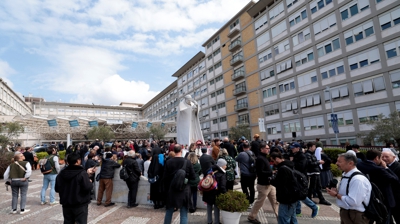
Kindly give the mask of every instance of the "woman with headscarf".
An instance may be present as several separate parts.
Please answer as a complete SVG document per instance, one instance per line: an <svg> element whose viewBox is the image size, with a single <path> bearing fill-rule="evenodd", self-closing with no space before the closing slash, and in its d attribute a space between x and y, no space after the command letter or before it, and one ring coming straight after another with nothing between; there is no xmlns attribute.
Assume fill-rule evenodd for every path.
<svg viewBox="0 0 400 224"><path fill-rule="evenodd" d="M155 147L152 152L152 160L148 169L148 179L150 183L150 200L152 200L154 204L154 209L156 209L164 207L164 197L163 193L162 182L164 170L164 154L161 153L161 149L159 147Z"/></svg>

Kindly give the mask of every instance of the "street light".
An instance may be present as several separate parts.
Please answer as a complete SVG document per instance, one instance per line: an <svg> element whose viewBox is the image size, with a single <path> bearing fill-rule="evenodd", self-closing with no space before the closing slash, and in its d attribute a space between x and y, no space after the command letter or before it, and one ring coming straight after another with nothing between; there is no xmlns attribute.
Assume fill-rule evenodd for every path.
<svg viewBox="0 0 400 224"><path fill-rule="evenodd" d="M332 101L331 90L329 86L326 86L326 89L323 91L328 92L329 92L329 97L331 110L331 114L334 114L334 111ZM336 131L333 132L335 132L335 136L337 145L341 145L340 144L338 140L338 135ZM331 121L332 127L333 129L333 125L332 118L331 116Z"/></svg>

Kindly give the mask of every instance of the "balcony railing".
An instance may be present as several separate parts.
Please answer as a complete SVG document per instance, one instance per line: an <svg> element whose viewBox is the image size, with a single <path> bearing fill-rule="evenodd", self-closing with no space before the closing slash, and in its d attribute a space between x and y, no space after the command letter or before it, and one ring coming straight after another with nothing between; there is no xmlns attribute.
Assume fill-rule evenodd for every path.
<svg viewBox="0 0 400 224"><path fill-rule="evenodd" d="M241 125L247 124L248 126L249 122L248 120L241 120L243 121L238 121L236 122L236 126Z"/></svg>
<svg viewBox="0 0 400 224"><path fill-rule="evenodd" d="M236 40L232 42L230 46L229 44L229 51L233 52L237 50L241 47L241 40Z"/></svg>
<svg viewBox="0 0 400 224"><path fill-rule="evenodd" d="M241 55L237 55L233 57L230 61L231 66L235 66L243 62L243 56Z"/></svg>
<svg viewBox="0 0 400 224"><path fill-rule="evenodd" d="M244 86L239 86L241 87L237 87L237 88L233 90L233 95L237 96L238 95L245 93L246 93L246 87Z"/></svg>
<svg viewBox="0 0 400 224"><path fill-rule="evenodd" d="M234 81L241 79L239 78L244 78L245 76L245 72L242 70L238 70L240 71L236 71L231 77L233 82Z"/></svg>
<svg viewBox="0 0 400 224"><path fill-rule="evenodd" d="M234 106L236 112L237 111L248 109L248 103L240 103Z"/></svg>
<svg viewBox="0 0 400 224"><path fill-rule="evenodd" d="M228 35L228 38L231 38L236 36L240 31L238 27L236 27L231 30L230 31Z"/></svg>

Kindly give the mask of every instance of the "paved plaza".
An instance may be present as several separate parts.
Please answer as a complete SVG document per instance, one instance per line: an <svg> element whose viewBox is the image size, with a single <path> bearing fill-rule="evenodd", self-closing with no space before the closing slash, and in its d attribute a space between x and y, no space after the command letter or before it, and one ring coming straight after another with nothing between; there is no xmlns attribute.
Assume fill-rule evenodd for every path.
<svg viewBox="0 0 400 224"><path fill-rule="evenodd" d="M16 223L20 224L27 223L35 223L50 224L63 223L62 209L61 205L40 205L40 193L42 185L42 174L36 169L32 174L28 194L26 209L31 211L22 215L18 214L10 214L11 208L11 188L8 192L4 186L4 180L1 180L0 195L0 223L8 224ZM99 223L110 224L129 223L146 224L158 224L163 222L165 210L161 209L154 210L151 206L145 205L140 205L135 208L128 209L124 203L116 203L116 205L111 207L97 206L94 200L89 206L89 215L88 222L91 224ZM311 210L303 205L302 212L304 215L298 218L299 223L304 224L313 224L317 223L332 224L340 223L339 216L339 208L335 205L335 201L332 197L325 195L326 199L334 204L331 206L320 205L320 214L314 219L310 218ZM268 200L267 200L259 214L258 218L263 223L277 224L277 221ZM189 215L189 223L207 223L206 214L206 209L199 209L194 213ZM173 224L179 224L179 211L174 213L173 220ZM243 213L240 223L246 223L249 210ZM234 189L240 189L240 185L236 185ZM59 200L57 193L56 200ZM48 189L47 196L50 193Z"/></svg>

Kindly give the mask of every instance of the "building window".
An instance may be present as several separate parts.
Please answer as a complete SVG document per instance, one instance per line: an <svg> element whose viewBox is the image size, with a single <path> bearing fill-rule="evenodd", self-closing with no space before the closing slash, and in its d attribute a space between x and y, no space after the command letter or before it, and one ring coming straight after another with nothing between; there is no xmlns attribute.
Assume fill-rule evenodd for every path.
<svg viewBox="0 0 400 224"><path fill-rule="evenodd" d="M213 53L214 58L216 55L220 53L220 48L218 49L214 52Z"/></svg>
<svg viewBox="0 0 400 224"><path fill-rule="evenodd" d="M269 13L270 20L272 20L278 16L280 14L284 12L284 6L282 1L281 3L280 3L270 10Z"/></svg>
<svg viewBox="0 0 400 224"><path fill-rule="evenodd" d="M241 124L248 124L249 122L249 114L244 114L242 115L238 115L238 123Z"/></svg>
<svg viewBox="0 0 400 224"><path fill-rule="evenodd" d="M381 26L382 31L396 25L400 23L400 7L398 7L396 8L390 12L383 15L379 16L379 22Z"/></svg>
<svg viewBox="0 0 400 224"><path fill-rule="evenodd" d="M210 73L213 71L213 67L210 67L208 70L209 74Z"/></svg>
<svg viewBox="0 0 400 224"><path fill-rule="evenodd" d="M397 39L393 41L384 43L384 47L386 54L386 55L388 59L399 56L400 54L400 38Z"/></svg>
<svg viewBox="0 0 400 224"><path fill-rule="evenodd" d="M297 120L295 121L289 121L283 122L284 130L285 133L296 132L301 130L300 126L300 122Z"/></svg>
<svg viewBox="0 0 400 224"><path fill-rule="evenodd" d="M270 39L269 30L268 30L262 34L258 37L257 38L256 40L257 44L257 49L259 50L263 47L264 47L263 45L267 43Z"/></svg>
<svg viewBox="0 0 400 224"><path fill-rule="evenodd" d="M213 56L212 55L211 53L208 57L208 60L211 60Z"/></svg>
<svg viewBox="0 0 400 224"><path fill-rule="evenodd" d="M215 70L216 69L220 67L221 67L222 64L221 61L219 62L218 63L214 65Z"/></svg>
<svg viewBox="0 0 400 224"><path fill-rule="evenodd" d="M306 96L301 97L300 100L300 107L303 108L315 106L321 104L321 99L319 93L318 94L314 94Z"/></svg>
<svg viewBox="0 0 400 224"><path fill-rule="evenodd" d="M274 76L275 75L274 72L274 67L272 66L270 67L265 69L260 72L261 80L267 79Z"/></svg>
<svg viewBox="0 0 400 224"><path fill-rule="evenodd" d="M299 1L297 0L286 0L287 8L290 8L291 7Z"/></svg>
<svg viewBox="0 0 400 224"><path fill-rule="evenodd" d="M336 37L332 40L330 40L325 42L321 44L318 44L317 47L318 57L321 57L334 51L338 49L340 49L340 44L339 37Z"/></svg>
<svg viewBox="0 0 400 224"><path fill-rule="evenodd" d="M216 91L216 95L220 95L224 93L224 89L219 89L221 90Z"/></svg>
<svg viewBox="0 0 400 224"><path fill-rule="evenodd" d="M259 62L261 63L267 61L267 60L272 58L272 56L271 49L268 49L259 54L258 59L259 57Z"/></svg>
<svg viewBox="0 0 400 224"><path fill-rule="evenodd" d="M373 48L375 49L365 51L360 53L356 55L350 56L348 60L349 61L350 69L350 70L354 70L362 67L367 66L380 61L380 57L378 48Z"/></svg>
<svg viewBox="0 0 400 224"><path fill-rule="evenodd" d="M353 82L353 86L354 94L355 97L369 94L384 90L385 90L385 88L383 76L378 76L380 77L377 77L359 82Z"/></svg>
<svg viewBox="0 0 400 224"><path fill-rule="evenodd" d="M349 45L353 43L363 39L373 34L374 34L373 24L372 20L366 23L352 29L344 33L344 37L345 39L346 45Z"/></svg>
<svg viewBox="0 0 400 224"><path fill-rule="evenodd" d="M317 116L319 117L315 117L303 118L303 122L304 130L312 130L324 128L324 120L322 116Z"/></svg>
<svg viewBox="0 0 400 224"><path fill-rule="evenodd" d="M239 23L239 19L238 19L230 25L230 30L231 30L236 27Z"/></svg>
<svg viewBox="0 0 400 224"><path fill-rule="evenodd" d="M210 43L207 44L207 49L211 47L212 45L211 41Z"/></svg>
<svg viewBox="0 0 400 224"><path fill-rule="evenodd" d="M334 113L338 115L337 116L338 122L337 120L338 126L340 126L353 125L354 123L353 118L352 111L343 111L341 112L336 112ZM331 116L331 114L327 114L327 118L329 125L329 127L332 127Z"/></svg>
<svg viewBox="0 0 400 224"><path fill-rule="evenodd" d="M287 80L279 84L279 92L281 93L295 89L295 84L293 79L289 79L291 80Z"/></svg>
<svg viewBox="0 0 400 224"><path fill-rule="evenodd" d="M213 85L215 82L213 78L209 83L211 85Z"/></svg>
<svg viewBox="0 0 400 224"><path fill-rule="evenodd" d="M288 50L290 50L289 40L287 39L283 41L274 46L274 48L275 56Z"/></svg>
<svg viewBox="0 0 400 224"><path fill-rule="evenodd" d="M223 75L221 75L215 78L215 82L217 82L223 80Z"/></svg>
<svg viewBox="0 0 400 224"><path fill-rule="evenodd" d="M359 13L360 12L369 8L369 0L354 0L352 1L344 7L343 6L340 10L342 20L345 20Z"/></svg>
<svg viewBox="0 0 400 224"><path fill-rule="evenodd" d="M265 112L265 116L271 116L277 114L279 114L279 104L277 103L274 104L265 106L264 108Z"/></svg>
<svg viewBox="0 0 400 224"><path fill-rule="evenodd" d="M281 133L281 127L280 123L277 123L273 124L268 124L267 127L267 132L269 135L273 134L277 134Z"/></svg>
<svg viewBox="0 0 400 224"><path fill-rule="evenodd" d="M293 99L291 100L285 101L281 103L282 112L285 112L294 110L298 109L298 104L297 99Z"/></svg>
<svg viewBox="0 0 400 224"><path fill-rule="evenodd" d="M217 108L217 106L215 105L213 106L212 107L212 111L215 111Z"/></svg>
<svg viewBox="0 0 400 224"><path fill-rule="evenodd" d="M315 70L297 76L298 84L299 88L304 86L312 84L317 82L317 74Z"/></svg>
<svg viewBox="0 0 400 224"><path fill-rule="evenodd" d="M329 4L332 3L332 0L315 0L310 3L311 14L312 14L323 8Z"/></svg>
<svg viewBox="0 0 400 224"><path fill-rule="evenodd" d="M293 14L289 17L289 21L290 27L292 27L299 23L303 20L307 18L307 12L305 8L302 9Z"/></svg>
<svg viewBox="0 0 400 224"><path fill-rule="evenodd" d="M203 74L201 78L201 82L202 81L206 80L206 74Z"/></svg>
<svg viewBox="0 0 400 224"><path fill-rule="evenodd" d="M216 95L216 93L214 92L212 93L211 94L211 98L214 98Z"/></svg>
<svg viewBox="0 0 400 224"><path fill-rule="evenodd" d="M304 64L314 59L313 49L311 48L299 54L295 55L295 61L296 67Z"/></svg>
<svg viewBox="0 0 400 224"><path fill-rule="evenodd" d="M295 46L309 39L310 39L310 30L308 26L307 28L293 36L292 37L293 45Z"/></svg>
<svg viewBox="0 0 400 224"><path fill-rule="evenodd" d="M281 62L276 65L277 74L278 74L287 70L291 68L292 68L292 62L290 58L289 59Z"/></svg>
<svg viewBox="0 0 400 224"><path fill-rule="evenodd" d="M314 35L316 36L321 33L336 25L336 17L334 13L331 14L325 17L313 24L314 31Z"/></svg>
<svg viewBox="0 0 400 224"><path fill-rule="evenodd" d="M331 97L334 100L332 101L339 101L341 100L349 97L349 93L347 85L343 85L345 86L341 86L332 88L330 92L328 91L324 91L324 93L325 101L329 101ZM330 95L331 93L331 96Z"/></svg>
<svg viewBox="0 0 400 224"><path fill-rule="evenodd" d="M271 31L272 33L272 37L275 37L287 30L286 22L284 19L282 22L273 27L272 27Z"/></svg>
<svg viewBox="0 0 400 224"><path fill-rule="evenodd" d="M213 134L214 138L219 138L219 133L215 133Z"/></svg>
<svg viewBox="0 0 400 224"><path fill-rule="evenodd" d="M225 102L224 102L222 103L221 103L217 105L218 109L224 108L225 106ZM247 98L246 99L247 101Z"/></svg>
<svg viewBox="0 0 400 224"><path fill-rule="evenodd" d="M395 70L397 71L393 71L389 72L391 80L392 86L393 89L398 88L400 87L400 70Z"/></svg>
<svg viewBox="0 0 400 224"><path fill-rule="evenodd" d="M254 24L255 26L255 30L257 30L261 28L262 27L267 24L268 20L267 19L267 14L264 15L257 20L256 20Z"/></svg>
<svg viewBox="0 0 400 224"><path fill-rule="evenodd" d="M222 131L221 133L221 137L226 136L228 136L228 131Z"/></svg>
<svg viewBox="0 0 400 224"><path fill-rule="evenodd" d="M357 109L357 113L359 121L361 124L366 123L369 121L379 120L378 119L379 114L383 114L383 116L388 117L390 113L390 109L388 104L383 104L381 105L376 105L368 107L360 108Z"/></svg>
<svg viewBox="0 0 400 224"><path fill-rule="evenodd" d="M275 96L277 94L276 89L276 87L274 86L272 87L267 87L267 88L263 90L263 98L267 98L273 96Z"/></svg>
<svg viewBox="0 0 400 224"><path fill-rule="evenodd" d="M213 124L217 124L218 123L218 119L214 119L212 122Z"/></svg>
<svg viewBox="0 0 400 224"><path fill-rule="evenodd" d="M222 116L224 117L220 117L220 122L226 122L227 120L226 116Z"/></svg>
<svg viewBox="0 0 400 224"><path fill-rule="evenodd" d="M344 66L343 61L338 61L340 62L333 63L329 65L325 66L320 69L322 79L325 79L330 78L337 75L344 74Z"/></svg>

